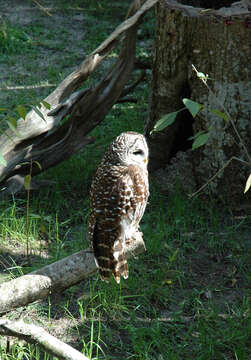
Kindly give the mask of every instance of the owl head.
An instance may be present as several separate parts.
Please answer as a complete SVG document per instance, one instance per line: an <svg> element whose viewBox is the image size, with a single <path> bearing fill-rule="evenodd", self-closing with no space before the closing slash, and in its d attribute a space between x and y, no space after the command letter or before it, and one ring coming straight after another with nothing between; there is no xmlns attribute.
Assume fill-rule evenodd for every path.
<svg viewBox="0 0 251 360"><path fill-rule="evenodd" d="M104 157L104 160L114 164L115 165L122 165L126 166L133 165L137 165L143 168L147 167L149 152L145 137L141 134L134 132L129 131L120 134L111 144L106 153Z"/></svg>

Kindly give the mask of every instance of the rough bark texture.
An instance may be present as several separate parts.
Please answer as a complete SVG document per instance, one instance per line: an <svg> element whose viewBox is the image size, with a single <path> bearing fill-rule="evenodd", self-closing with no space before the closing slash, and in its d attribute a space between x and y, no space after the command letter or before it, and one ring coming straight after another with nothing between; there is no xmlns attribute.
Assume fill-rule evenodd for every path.
<svg viewBox="0 0 251 360"><path fill-rule="evenodd" d="M78 68L59 84L57 88L44 100L52 106L50 112L44 105L39 109L45 119L43 119L33 110L28 113L25 119L18 119L16 131L9 130L0 137L0 152L6 161L6 165L0 164L0 187L1 193L18 191L23 185L23 178L31 171L33 176L68 158L95 140L87 134L102 121L110 109L119 99L134 67L137 31L139 21L146 11L156 4L158 0L134 0L128 12L128 19L118 26L112 34L94 51L82 62ZM98 66L122 40L119 58L95 88L76 91ZM69 114L67 121L61 126L61 121ZM123 39L119 38L123 34ZM31 161L33 165L31 170Z"/></svg>
<svg viewBox="0 0 251 360"><path fill-rule="evenodd" d="M211 113L210 109L222 110L219 101L223 104L230 114L247 148L251 153L251 140L250 136L251 126L250 116L251 100L251 53L250 40L251 36L250 11L242 3L217 10L205 11L201 9L183 5L173 0L168 1L164 0L157 5L157 24L153 70L151 111L147 127L148 138L151 146L151 166L155 169L166 164L177 149L183 149L187 130L186 126L190 123L191 129L194 133L201 131L210 131L210 136L207 144L186 156L188 167L192 167L194 176L192 191L201 186L212 176L233 156L249 161L243 148L233 129L231 124ZM231 191L231 197L235 196L240 198L250 169L237 161L233 161L210 184L205 190L225 196ZM177 121L170 127L161 132L150 135L151 130L158 119L165 114L175 111L183 107L182 100L185 96L205 105L202 116L195 119L194 123L182 113ZM216 96L211 94L192 69L192 63L200 71L210 76L208 82ZM184 164L184 155L179 163L181 156L177 158L176 171L181 175L181 182L186 182L186 175L182 171Z"/></svg>
<svg viewBox="0 0 251 360"><path fill-rule="evenodd" d="M0 314L7 312L15 308L26 305L39 299L45 298L52 293L62 291L76 284L97 271L97 269L93 254L89 249L86 249L74 254L31 273L9 281L0 285ZM129 258L145 251L145 246L142 238L138 237L136 241L127 246L126 251L127 258Z"/></svg>

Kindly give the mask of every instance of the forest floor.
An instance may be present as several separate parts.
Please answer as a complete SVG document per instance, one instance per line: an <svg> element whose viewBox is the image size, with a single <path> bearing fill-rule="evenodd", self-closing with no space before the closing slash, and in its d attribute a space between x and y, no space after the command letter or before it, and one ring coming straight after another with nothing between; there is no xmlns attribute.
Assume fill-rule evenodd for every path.
<svg viewBox="0 0 251 360"><path fill-rule="evenodd" d="M197 198L190 199L178 190L168 196L162 193L155 178L150 176L150 199L141 227L146 244L147 252L129 261L129 278L118 286L113 279L109 284L101 282L97 274L59 294L53 294L47 299L13 311L5 316L37 324L93 359L182 360L192 358L202 360L246 360L251 358L250 283L251 277L250 234L251 216L243 210L237 211ZM144 122L148 114L151 71L149 70L143 83L138 86L133 96L139 101L115 105L102 124L91 133L97 141L69 160L44 173L41 178L54 181L54 185L32 193L29 203L25 193L0 201L0 282L22 275L87 247L87 227L89 212L89 190L92 177L107 146L116 135L125 130L144 131ZM94 1L40 0L43 9L31 0L0 0L0 108L7 108L9 116L18 119L16 107L21 104L28 107L46 97L62 79L75 69L78 64L104 40L126 16L129 0L112 2L105 0L96 5ZM48 360L52 358L34 346L12 338L8 350L5 337L0 337L0 359ZM151 61L154 32L154 11L146 15L140 27L137 55L145 61ZM88 86L97 81L117 56L115 51L96 72L95 77L83 85ZM26 248L27 238L31 249L31 267L26 260ZM0 112L0 120L4 127L5 114ZM27 237L27 217L30 221Z"/></svg>

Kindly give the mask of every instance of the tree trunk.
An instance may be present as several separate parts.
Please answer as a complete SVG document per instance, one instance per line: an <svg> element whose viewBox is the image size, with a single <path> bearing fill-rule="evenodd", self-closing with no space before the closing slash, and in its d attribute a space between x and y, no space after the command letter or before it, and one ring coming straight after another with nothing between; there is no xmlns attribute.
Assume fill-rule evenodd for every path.
<svg viewBox="0 0 251 360"><path fill-rule="evenodd" d="M156 169L167 165L171 158L176 155L172 160L164 181L168 190L172 175L177 181L177 174L181 177L181 182L186 183L189 176L190 191L194 191L203 185L234 156L250 163L251 140L250 136L251 126L250 116L251 102L251 52L250 41L251 35L250 12L244 2L236 3L227 8L219 8L224 5L224 1L218 1L218 9L207 10L190 6L193 0L183 0L181 4L173 0L161 0L157 6L157 16L154 63L153 68L151 110L147 125L147 134L151 149L151 156L150 167ZM228 196L241 198L250 167L236 160L232 162L214 178L204 190L215 194ZM150 133L155 123L165 114L181 109L184 105L181 99L186 97L205 105L200 117L193 118L185 112L181 112L174 124L160 132ZM187 150L191 145L187 138L201 131L209 132L208 142L203 146L191 152L190 150L183 154L176 152ZM192 63L198 71L209 75L207 82L213 91L210 92L193 70ZM219 117L212 113L211 109L226 110L231 116L232 122ZM210 8L214 1L203 1L205 7ZM184 173L185 168L189 169L189 174ZM175 177L171 173L171 169L175 171ZM233 124L236 128L238 134L234 131ZM245 146L241 144L240 136ZM191 182L191 173L194 178Z"/></svg>

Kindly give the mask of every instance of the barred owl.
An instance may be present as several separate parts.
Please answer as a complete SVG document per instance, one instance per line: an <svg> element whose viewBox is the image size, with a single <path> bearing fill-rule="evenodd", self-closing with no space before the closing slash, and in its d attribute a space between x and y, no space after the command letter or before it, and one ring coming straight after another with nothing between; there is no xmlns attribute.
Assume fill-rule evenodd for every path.
<svg viewBox="0 0 251 360"><path fill-rule="evenodd" d="M90 195L91 201L91 211L89 223L89 238L101 279L109 282L111 272L118 284L121 276L128 279L128 266L125 254L125 245L135 240L138 236L143 237L139 230L139 223L144 213L149 194L148 187L148 173L147 169L148 157L148 147L144 136L135 132L124 132L113 141L107 150L92 182Z"/></svg>

